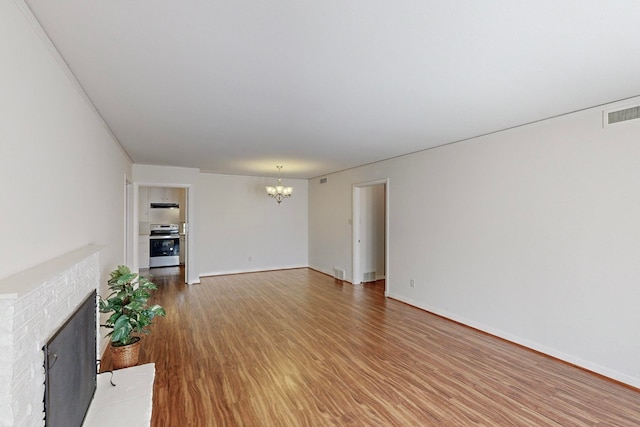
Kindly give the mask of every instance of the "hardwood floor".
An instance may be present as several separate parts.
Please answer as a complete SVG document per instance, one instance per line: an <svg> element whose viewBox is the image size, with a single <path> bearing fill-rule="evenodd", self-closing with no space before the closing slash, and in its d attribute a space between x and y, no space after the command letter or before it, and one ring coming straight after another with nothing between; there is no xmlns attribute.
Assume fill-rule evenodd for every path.
<svg viewBox="0 0 640 427"><path fill-rule="evenodd" d="M336 284L332 278L308 269L302 269L204 278L200 285L185 286L175 275L151 270L159 289L154 300L164 306L168 316L158 320L142 344L141 363L156 363L152 427L205 426L636 426L640 424L640 393L634 390L531 351L446 320L394 300L384 298L382 282L366 285Z"/></svg>

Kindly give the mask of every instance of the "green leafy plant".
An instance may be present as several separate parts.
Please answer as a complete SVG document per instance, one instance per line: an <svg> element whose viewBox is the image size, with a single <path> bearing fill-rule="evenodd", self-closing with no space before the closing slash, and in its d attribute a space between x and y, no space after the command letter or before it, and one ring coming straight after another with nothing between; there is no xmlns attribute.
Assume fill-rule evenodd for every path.
<svg viewBox="0 0 640 427"><path fill-rule="evenodd" d="M113 346L123 346L134 343L141 338L134 333L150 334L147 326L151 325L154 316L165 316L165 310L159 305L148 306L148 300L151 295L150 291L157 289L156 285L144 277L138 277L137 273L132 273L128 267L121 265L109 275L108 286L111 293L106 299L100 298L99 303L99 312L104 313L113 313L101 326L113 329L108 335Z"/></svg>

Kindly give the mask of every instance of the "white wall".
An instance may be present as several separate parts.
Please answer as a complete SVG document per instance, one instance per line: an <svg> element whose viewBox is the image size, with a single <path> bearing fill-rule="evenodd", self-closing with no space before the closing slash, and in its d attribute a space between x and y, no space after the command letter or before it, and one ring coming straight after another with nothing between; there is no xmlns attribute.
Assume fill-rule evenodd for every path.
<svg viewBox="0 0 640 427"><path fill-rule="evenodd" d="M199 192L197 214L199 223L198 232L199 243L198 250L201 275L210 275L289 268L304 267L308 266L308 200L306 180L285 179L284 184L294 188L293 196L278 205L275 200L266 195L265 186L274 184L275 178L265 178L201 173L198 184Z"/></svg>
<svg viewBox="0 0 640 427"><path fill-rule="evenodd" d="M0 119L0 198L2 205L0 216L3 227L3 241L11 243L0 246L0 278L4 278L61 255L93 243L106 246L100 255L102 276L106 285L107 273L124 260L125 175L130 175L131 163L62 64L21 0L0 0Z"/></svg>
<svg viewBox="0 0 640 427"><path fill-rule="evenodd" d="M602 108L595 108L427 151L330 175L327 184L309 181L310 267L329 272L335 265L351 272L351 186L355 183L389 178L389 270L387 274L389 296L473 326L635 386L640 386L640 340L636 331L640 322L640 219L640 120L602 128ZM411 279L415 279L415 289L408 286Z"/></svg>

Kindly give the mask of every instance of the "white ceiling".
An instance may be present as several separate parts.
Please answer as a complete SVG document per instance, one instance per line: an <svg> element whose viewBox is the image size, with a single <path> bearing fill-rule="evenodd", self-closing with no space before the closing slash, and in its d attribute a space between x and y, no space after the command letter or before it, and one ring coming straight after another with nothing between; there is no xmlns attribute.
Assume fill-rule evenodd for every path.
<svg viewBox="0 0 640 427"><path fill-rule="evenodd" d="M283 177L310 178L640 94L640 2L636 0L480 0L283 0L270 2L255 0L25 0L123 147L136 163L193 167L217 173L274 176L276 163L284 165Z"/></svg>

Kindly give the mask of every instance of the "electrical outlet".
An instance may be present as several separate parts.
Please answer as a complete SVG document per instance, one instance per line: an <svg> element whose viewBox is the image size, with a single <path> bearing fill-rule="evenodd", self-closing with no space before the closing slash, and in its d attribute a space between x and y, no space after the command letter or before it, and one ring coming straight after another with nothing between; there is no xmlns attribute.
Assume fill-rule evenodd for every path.
<svg viewBox="0 0 640 427"><path fill-rule="evenodd" d="M410 279L410 287L414 288L415 287L415 283L414 279Z"/></svg>

